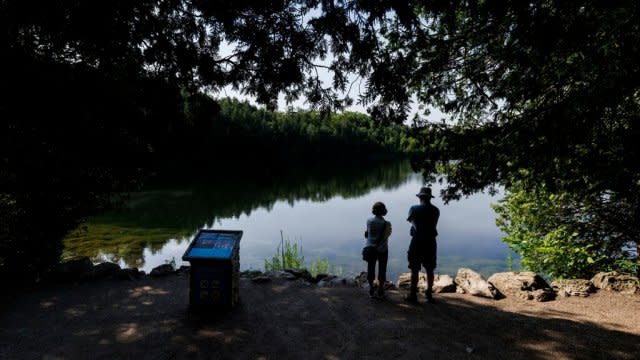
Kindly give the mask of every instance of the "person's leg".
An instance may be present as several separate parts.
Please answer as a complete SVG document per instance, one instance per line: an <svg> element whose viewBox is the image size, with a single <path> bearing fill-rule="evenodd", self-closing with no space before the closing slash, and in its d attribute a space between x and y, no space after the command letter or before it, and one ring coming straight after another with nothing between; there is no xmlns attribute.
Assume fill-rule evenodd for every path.
<svg viewBox="0 0 640 360"><path fill-rule="evenodd" d="M425 293L427 300L427 301L432 302L433 300L432 295L432 291L434 279L434 269L432 268L428 268L427 270L426 268L427 276L427 288Z"/></svg>
<svg viewBox="0 0 640 360"><path fill-rule="evenodd" d="M434 280L434 271L436 267L437 257L437 245L435 239L430 245L427 253L425 259L425 269L427 273L427 288L425 292L426 297L428 302L432 303L433 301L432 292Z"/></svg>
<svg viewBox="0 0 640 360"><path fill-rule="evenodd" d="M420 267L420 263L419 258L417 258L415 253L410 250L408 253L408 258L409 266L408 266L411 271L410 284L410 292L403 300L414 303L417 303L417 287Z"/></svg>
<svg viewBox="0 0 640 360"><path fill-rule="evenodd" d="M404 299L409 302L413 302L416 303L418 302L417 297L417 286L419 274L419 270L413 269L411 269L411 275L410 292Z"/></svg>
<svg viewBox="0 0 640 360"><path fill-rule="evenodd" d="M374 290L375 270L376 260L374 257L373 259L369 259L367 262L368 266L367 271L367 279L370 287L369 288L369 295L372 296L374 295Z"/></svg>
<svg viewBox="0 0 640 360"><path fill-rule="evenodd" d="M379 283L378 294L380 297L384 296L384 285L386 281L386 271L388 260L388 251L378 255L378 259L379 263L378 268L378 279Z"/></svg>

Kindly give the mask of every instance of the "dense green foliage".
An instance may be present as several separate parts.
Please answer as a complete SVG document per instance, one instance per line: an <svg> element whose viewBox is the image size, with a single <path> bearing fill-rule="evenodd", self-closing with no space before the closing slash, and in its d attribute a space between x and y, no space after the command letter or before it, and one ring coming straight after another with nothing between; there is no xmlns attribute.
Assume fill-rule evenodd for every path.
<svg viewBox="0 0 640 360"><path fill-rule="evenodd" d="M318 161L325 159L336 159L343 155L365 157L378 154L395 154L417 152L416 141L409 137L409 128L402 125L381 126L365 114L350 112L329 114L325 116L317 112L307 111L275 112L264 110L236 100L223 99L219 102L220 112L213 122L212 137L212 144L222 149L239 149L253 157L264 157L268 159L280 159L290 163L307 160Z"/></svg>
<svg viewBox="0 0 640 360"><path fill-rule="evenodd" d="M589 278L599 271L619 271L635 273L640 268L640 264L630 258L629 253L636 238L628 231L625 224L631 220L623 218L629 214L629 210L622 207L620 203L607 195L586 199L569 193L553 194L541 186L533 190L526 190L522 187L514 185L499 204L493 206L498 215L496 222L500 228L507 235L502 239L522 257L521 264L527 269L545 274L555 278Z"/></svg>
<svg viewBox="0 0 640 360"><path fill-rule="evenodd" d="M637 140L640 133L640 25L640 3L631 0L612 2L598 0L575 2L549 0L504 2L486 1L461 1L449 2L415 1L404 11L383 1L373 1L363 5L383 39L371 63L368 93L388 108L403 110L414 94L418 101L438 108L447 114L448 122L424 123L425 133L419 137L427 151L417 164L435 181L436 173L446 178L448 186L442 194L447 201L500 184L517 195L522 189L536 200L539 188L557 195L553 209L566 207L565 199L571 199L575 211L583 216L580 221L591 226L574 226L566 233L567 219L557 212L548 214L525 212L533 231L519 240L556 241L555 247L569 250L582 257L572 262L584 264L590 256L594 262L575 271L589 272L615 262L622 251L621 244L640 246L640 148ZM520 246L524 262L538 263L537 255ZM604 239L616 239L623 228L626 241L610 241L606 250L602 249ZM564 257L546 259L546 264L562 268ZM585 247L598 255L586 256ZM546 224L542 231L532 224Z"/></svg>
<svg viewBox="0 0 640 360"><path fill-rule="evenodd" d="M360 151L368 151L374 138L385 148L396 147L427 150L414 163L428 175L437 171L446 176L449 186L443 194L446 201L500 184L509 188L517 182L529 191L541 186L555 194L567 193L584 203L603 193L625 211L626 228L640 239L640 70L640 4L635 0L570 2L557 0L500 2L492 1L358 1L354 0L210 1L160 0L95 2L89 1L8 0L0 2L0 112L2 141L0 147L0 206L3 214L0 247L0 269L19 269L26 261L40 264L28 272L42 272L53 264L61 246L55 242L89 213L112 202L112 195L140 185L140 175L147 168L166 170L177 164L197 165L223 149L225 154L242 152L256 159L274 143L270 136L290 136L288 143L311 139L314 147L328 142L339 149L360 125L344 129L314 113L275 115L276 121L255 123L260 132L232 143L218 131L209 131L219 111L199 92L231 85L273 109L280 94L291 100L303 96L324 114L353 100L340 94L361 80L364 90L357 101L369 106L372 119L392 129L370 131L355 144ZM448 115L448 123L415 123L424 127L419 144L407 144L391 124L404 122L412 100L438 108ZM322 82L319 69L332 75L330 86ZM230 121L229 131L244 131L238 122ZM212 139L225 145L211 150ZM275 156L289 156L280 150L272 150ZM295 159L303 162L310 151ZM278 126L298 123L292 128Z"/></svg>
<svg viewBox="0 0 640 360"><path fill-rule="evenodd" d="M432 129L422 138L429 147L420 166L428 171L444 170L449 186L444 198L451 199L501 183L508 186L515 179L530 187L543 182L549 189L588 194L610 191L634 205L637 217L640 197L640 149L636 140L640 134L640 73L637 60L640 56L640 23L636 20L640 14L640 4L632 0L614 2L598 1L571 2L550 0L505 2L479 1L436 2L430 1L407 2L409 9L403 12L384 1L373 1L363 6L372 16L382 38L378 52L372 59L369 92L380 97L381 101L403 109L414 94L418 101L438 107L448 115L449 122L425 125Z"/></svg>

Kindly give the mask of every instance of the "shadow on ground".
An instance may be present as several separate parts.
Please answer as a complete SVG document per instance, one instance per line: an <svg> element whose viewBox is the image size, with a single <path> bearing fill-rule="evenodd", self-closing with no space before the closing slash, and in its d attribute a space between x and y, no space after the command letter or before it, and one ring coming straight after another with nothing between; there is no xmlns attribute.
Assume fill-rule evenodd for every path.
<svg viewBox="0 0 640 360"><path fill-rule="evenodd" d="M499 310L490 305L477 303L455 294L442 297L437 304L411 306L403 303L399 293L391 293L385 301L370 300L360 288L316 288L300 282L275 281L267 284L256 284L241 280L241 305L231 312L218 314L206 319L188 312L188 280L185 275L159 279L147 278L130 282L102 281L94 283L57 285L21 294L3 304L0 316L0 359L183 359L212 359L223 358L246 359L393 359L636 359L640 351L640 334L615 330L593 323L570 319L571 314L551 311L534 315L517 314Z"/></svg>

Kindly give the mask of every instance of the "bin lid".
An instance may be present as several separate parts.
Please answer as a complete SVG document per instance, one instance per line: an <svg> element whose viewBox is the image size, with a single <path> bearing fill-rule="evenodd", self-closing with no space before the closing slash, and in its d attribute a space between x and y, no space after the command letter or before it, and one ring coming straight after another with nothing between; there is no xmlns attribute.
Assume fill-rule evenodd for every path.
<svg viewBox="0 0 640 360"><path fill-rule="evenodd" d="M207 230L203 229L198 232L182 257L183 261L188 261L200 259L211 259L230 260L233 254L234 249L238 246L242 235L242 231L230 230Z"/></svg>

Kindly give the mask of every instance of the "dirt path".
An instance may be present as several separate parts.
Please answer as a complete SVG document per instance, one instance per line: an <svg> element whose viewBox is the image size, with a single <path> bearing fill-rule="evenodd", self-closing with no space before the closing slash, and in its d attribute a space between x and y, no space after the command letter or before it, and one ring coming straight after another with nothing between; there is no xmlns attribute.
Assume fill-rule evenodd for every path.
<svg viewBox="0 0 640 360"><path fill-rule="evenodd" d="M241 280L241 305L232 312L204 320L188 313L188 280L184 274L157 279L147 277L129 282L106 280L93 283L58 285L22 294L2 304L0 315L0 359L358 359L640 359L640 296L600 293L588 298L562 298L548 303L534 303L515 299L491 300L456 294L440 295L436 304L407 305L401 299L401 293L391 292L385 301L371 300L361 288L320 288L298 281L276 280L263 284L255 284L246 279Z"/></svg>

